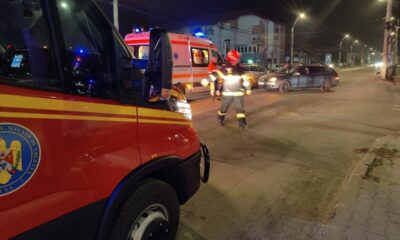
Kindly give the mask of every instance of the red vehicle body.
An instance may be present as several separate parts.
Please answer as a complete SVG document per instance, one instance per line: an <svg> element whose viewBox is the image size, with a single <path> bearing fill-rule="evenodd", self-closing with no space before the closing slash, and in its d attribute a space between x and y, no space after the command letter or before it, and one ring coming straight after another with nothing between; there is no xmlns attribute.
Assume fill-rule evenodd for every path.
<svg viewBox="0 0 400 240"><path fill-rule="evenodd" d="M21 54L18 47L3 52L1 56L12 60L1 62L0 75L0 239L117 239L124 217L123 210L131 206L128 200L139 194L139 199L144 205L155 204L145 199L148 194L143 187L166 185L171 189L168 199L176 199L178 204L184 204L200 187L200 163L202 156L200 141L187 112L170 108L168 102L148 103L142 100L141 89L125 89L112 79L127 80L132 74L125 75L116 50L105 53L110 65L112 91L98 98L96 91L103 92L104 88L94 85L101 80L79 75L83 71L91 72L91 64L80 70L75 61L72 68L68 56L73 53L59 41L68 34L57 30L60 17L53 12L72 11L72 6L80 9L76 14L85 14L93 18L93 25L97 26L96 18L101 24L101 28L109 32L103 39L113 36L113 49L119 48L123 54L129 53L121 38L92 1L40 1L40 9L47 18L39 20L35 24L44 23L49 27L50 39L42 49L31 50L25 36L26 52ZM42 87L35 75L35 65L44 55L35 59L34 51L41 51L47 55L48 50L53 51L58 87ZM167 206L157 208L159 220L169 226L164 228L176 233L177 220L171 220L173 213ZM91 59L91 54L71 58L79 62ZM143 231L162 231L149 224ZM135 230L128 230L128 235L143 236ZM145 222L132 218L125 220L130 223ZM141 73L128 67L128 73ZM157 190L153 189L152 195L157 196ZM22 65L29 70L22 72ZM157 206L164 206L161 199ZM32 12L38 11L37 6Z"/></svg>

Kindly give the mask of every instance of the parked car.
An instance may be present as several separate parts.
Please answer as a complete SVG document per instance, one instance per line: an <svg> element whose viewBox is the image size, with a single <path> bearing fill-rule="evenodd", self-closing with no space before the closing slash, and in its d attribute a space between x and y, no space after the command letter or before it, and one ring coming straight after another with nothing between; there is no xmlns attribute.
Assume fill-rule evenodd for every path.
<svg viewBox="0 0 400 240"><path fill-rule="evenodd" d="M332 87L336 87L339 82L339 76L337 72L333 69L326 66L320 66L306 65L304 66L290 67L282 70L276 73L264 75L265 76L260 77L258 84L259 87L269 90L275 89L280 91L284 93L288 92L292 89L316 88L320 88L321 90L326 92L330 91Z"/></svg>
<svg viewBox="0 0 400 240"><path fill-rule="evenodd" d="M257 88L258 86L259 78L264 75L269 73L268 72L267 69L259 65L255 64L242 64L242 69L245 73L245 74L248 78L248 79L252 84L252 88Z"/></svg>

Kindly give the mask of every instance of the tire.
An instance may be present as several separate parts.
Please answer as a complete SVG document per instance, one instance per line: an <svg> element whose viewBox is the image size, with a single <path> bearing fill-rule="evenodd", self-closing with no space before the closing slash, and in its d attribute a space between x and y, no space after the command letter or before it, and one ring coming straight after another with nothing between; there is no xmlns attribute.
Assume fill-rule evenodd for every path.
<svg viewBox="0 0 400 240"><path fill-rule="evenodd" d="M148 179L143 182L126 200L120 209L115 222L111 235L111 240L140 240L144 239L167 240L171 240L175 239L179 222L179 201L176 193L172 187L166 183L155 179Z"/></svg>
<svg viewBox="0 0 400 240"><path fill-rule="evenodd" d="M321 87L321 91L328 92L330 92L332 86L331 85L331 81L327 80L326 80L322 83Z"/></svg>
<svg viewBox="0 0 400 240"><path fill-rule="evenodd" d="M282 93L287 93L289 92L291 87L289 82L287 81L283 81L279 86L279 92Z"/></svg>

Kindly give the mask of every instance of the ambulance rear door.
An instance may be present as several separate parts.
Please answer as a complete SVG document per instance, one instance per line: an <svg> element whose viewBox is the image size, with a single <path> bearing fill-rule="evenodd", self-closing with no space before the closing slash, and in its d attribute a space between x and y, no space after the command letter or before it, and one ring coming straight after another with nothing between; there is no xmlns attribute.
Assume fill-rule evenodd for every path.
<svg viewBox="0 0 400 240"><path fill-rule="evenodd" d="M182 85L185 89L186 93L190 93L192 88L191 87L193 81L192 74L192 68L190 51L188 39L188 35L180 34L169 33L169 36L172 48L173 62L173 81L172 79L173 84Z"/></svg>
<svg viewBox="0 0 400 240"><path fill-rule="evenodd" d="M210 49L212 44L210 40L205 39L201 39L194 37L190 36L189 39L191 57L192 69L193 75L192 73L193 83L193 93L205 92L209 90L201 85L201 80L207 78L209 74L208 68L211 61L211 54Z"/></svg>

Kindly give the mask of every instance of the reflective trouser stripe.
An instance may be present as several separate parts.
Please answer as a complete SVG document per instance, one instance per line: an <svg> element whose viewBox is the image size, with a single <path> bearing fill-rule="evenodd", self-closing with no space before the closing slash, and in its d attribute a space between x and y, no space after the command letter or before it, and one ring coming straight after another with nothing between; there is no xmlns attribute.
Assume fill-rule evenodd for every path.
<svg viewBox="0 0 400 240"><path fill-rule="evenodd" d="M244 118L246 118L246 114L242 113L238 113L237 115L236 113L236 117L239 119Z"/></svg>
<svg viewBox="0 0 400 240"><path fill-rule="evenodd" d="M218 115L223 116L227 115L225 114L227 113L223 113L220 111L218 111Z"/></svg>
<svg viewBox="0 0 400 240"><path fill-rule="evenodd" d="M225 96L244 96L244 93L242 92L223 92L222 95Z"/></svg>

